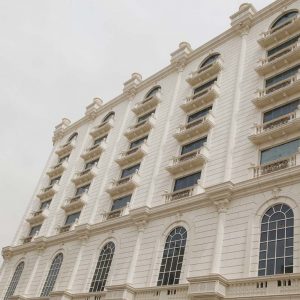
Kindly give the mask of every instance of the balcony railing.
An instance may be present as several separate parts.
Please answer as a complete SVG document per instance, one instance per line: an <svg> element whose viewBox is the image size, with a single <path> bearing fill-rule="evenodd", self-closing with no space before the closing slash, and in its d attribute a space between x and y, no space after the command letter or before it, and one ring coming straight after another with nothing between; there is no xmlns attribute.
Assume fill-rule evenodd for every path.
<svg viewBox="0 0 300 300"><path fill-rule="evenodd" d="M86 149L84 153L80 156L85 160L91 160L100 156L102 152L104 152L107 147L107 144L106 139L103 139L100 143L92 146Z"/></svg>
<svg viewBox="0 0 300 300"><path fill-rule="evenodd" d="M268 174L285 169L293 167L300 164L300 156L299 152L295 154L290 156L281 158L270 162L268 163L253 167L253 177L257 177Z"/></svg>
<svg viewBox="0 0 300 300"><path fill-rule="evenodd" d="M222 70L223 66L223 62L222 58L219 57L214 61L212 63L202 67L196 71L189 74L189 77L185 80L192 86L194 86L209 79L216 75Z"/></svg>
<svg viewBox="0 0 300 300"><path fill-rule="evenodd" d="M132 109L132 110L136 115L140 115L146 112L153 110L158 104L161 100L161 93L162 92L158 91L155 93L156 94L151 96L136 104L135 105Z"/></svg>
<svg viewBox="0 0 300 300"><path fill-rule="evenodd" d="M62 209L66 210L65 211L65 212L70 213L71 211L75 211L81 209L87 202L87 193L83 193L83 194L75 196L66 200L64 204L62 205Z"/></svg>
<svg viewBox="0 0 300 300"><path fill-rule="evenodd" d="M179 300L184 300L189 299L188 296L188 286L183 284L180 285L155 287L139 288L135 290L135 300L172 300L170 299Z"/></svg>
<svg viewBox="0 0 300 300"><path fill-rule="evenodd" d="M294 132L299 132L300 128L300 109L297 109L296 111L285 115L264 123L261 125L255 125L253 134L250 135L249 138L253 143L257 144L261 144L268 141L272 139L280 138Z"/></svg>
<svg viewBox="0 0 300 300"><path fill-rule="evenodd" d="M273 104L284 99L287 99L297 93L300 92L300 72L297 72L297 74L289 78L283 80L273 85L261 90L258 90L256 97L253 101L253 102L258 108L262 108L270 104Z"/></svg>
<svg viewBox="0 0 300 300"><path fill-rule="evenodd" d="M205 133L211 129L214 125L215 124L214 117L211 111L209 111L206 115L200 118L188 123L180 125L177 129L176 133L173 136L181 143L191 139L195 137Z"/></svg>
<svg viewBox="0 0 300 300"><path fill-rule="evenodd" d="M131 192L139 185L140 181L140 177L137 170L135 173L117 180L113 180L109 187L106 191L108 193L113 197L115 197L117 195L125 194Z"/></svg>
<svg viewBox="0 0 300 300"><path fill-rule="evenodd" d="M170 163L166 170L172 174L178 174L184 172L188 170L192 170L198 168L202 166L207 162L209 154L209 152L206 146L203 146L200 148L190 152L173 158Z"/></svg>
<svg viewBox="0 0 300 300"><path fill-rule="evenodd" d="M39 232L40 231L36 231L34 235L30 235L21 239L22 243L24 244L32 242L37 236L38 238Z"/></svg>
<svg viewBox="0 0 300 300"><path fill-rule="evenodd" d="M95 140L98 137L108 134L108 133L112 127L113 129L114 123L114 119L112 116L110 119L93 128L91 132L90 133L93 137Z"/></svg>
<svg viewBox="0 0 300 300"><path fill-rule="evenodd" d="M95 164L94 166L84 170L75 174L75 176L72 180L72 182L76 185L87 183L89 182L97 175L98 171L98 168Z"/></svg>
<svg viewBox="0 0 300 300"><path fill-rule="evenodd" d="M104 300L105 298L106 292L104 291L100 292L90 293L86 293L72 294L72 300Z"/></svg>
<svg viewBox="0 0 300 300"><path fill-rule="evenodd" d="M262 47L267 48L278 43L283 40L287 37L290 36L295 33L300 31L300 20L299 15L298 15L284 23L279 26L277 26L261 34L262 36L258 41L258 42Z"/></svg>
<svg viewBox="0 0 300 300"><path fill-rule="evenodd" d="M296 42L296 43L277 52L272 55L259 60L257 69L256 70L260 75L264 76L279 69L288 65L300 59L300 41Z"/></svg>
<svg viewBox="0 0 300 300"><path fill-rule="evenodd" d="M193 95L186 98L183 103L180 107L187 113L189 113L192 111L199 110L200 108L205 106L214 101L219 95L219 87L216 82L214 84L207 88Z"/></svg>
<svg viewBox="0 0 300 300"><path fill-rule="evenodd" d="M75 227L78 223L78 219L76 219L74 223L70 224L62 225L64 226L60 226L56 229L58 229L58 233L64 233L69 231L74 230Z"/></svg>
<svg viewBox="0 0 300 300"><path fill-rule="evenodd" d="M108 220L120 217L125 215L128 214L130 206L130 202L128 202L126 206L119 209L114 210L106 213L105 216L106 220Z"/></svg>
<svg viewBox="0 0 300 300"><path fill-rule="evenodd" d="M118 158L115 160L119 165L123 167L137 161L141 160L148 152L148 145L146 141L144 141L143 144L140 145L136 147L130 149L126 151L124 151L120 153Z"/></svg>
<svg viewBox="0 0 300 300"><path fill-rule="evenodd" d="M140 122L133 126L129 127L127 131L123 134L130 140L134 139L132 138L137 138L142 136L146 134L154 127L156 120L154 116L154 114L153 114L146 120L144 120Z"/></svg>
<svg viewBox="0 0 300 300"><path fill-rule="evenodd" d="M74 148L76 144L76 140L74 139L70 141L61 146L60 146L58 150L56 150L56 154L61 157L66 155L71 152L73 148Z"/></svg>
<svg viewBox="0 0 300 300"><path fill-rule="evenodd" d="M28 223L33 224L41 223L47 218L49 214L49 210L48 208L49 206L45 207L47 208L42 209L32 212L28 218L26 220Z"/></svg>
<svg viewBox="0 0 300 300"><path fill-rule="evenodd" d="M49 185L48 187L41 189L40 193L36 196L40 199L43 200L51 197L58 191L59 187L58 183L54 183L53 185Z"/></svg>
<svg viewBox="0 0 300 300"><path fill-rule="evenodd" d="M58 177L57 176L62 174L66 169L68 165L68 162L66 161L62 161L64 162L61 162L52 167L47 173L47 174L50 178L54 177Z"/></svg>

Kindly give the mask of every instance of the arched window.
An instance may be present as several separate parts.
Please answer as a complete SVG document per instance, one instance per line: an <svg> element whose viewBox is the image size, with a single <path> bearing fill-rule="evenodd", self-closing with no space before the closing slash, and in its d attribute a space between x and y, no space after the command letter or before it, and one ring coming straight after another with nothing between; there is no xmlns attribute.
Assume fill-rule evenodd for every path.
<svg viewBox="0 0 300 300"><path fill-rule="evenodd" d="M203 66L207 66L213 63L213 62L217 60L217 59L220 55L219 53L215 53L213 54L208 57L200 64L200 68L205 67Z"/></svg>
<svg viewBox="0 0 300 300"><path fill-rule="evenodd" d="M145 99L149 98L153 96L158 92L161 90L161 86L156 86L153 88L146 94Z"/></svg>
<svg viewBox="0 0 300 300"><path fill-rule="evenodd" d="M41 293L41 297L47 297L53 289L59 272L63 261L63 255L62 253L58 253L60 254L56 255L52 262L49 272L44 285Z"/></svg>
<svg viewBox="0 0 300 300"><path fill-rule="evenodd" d="M276 20L275 21L271 26L271 29L273 29L281 26L287 23L298 14L298 12L297 10L293 10L293 11L288 12L281 16Z"/></svg>
<svg viewBox="0 0 300 300"><path fill-rule="evenodd" d="M287 204L276 204L267 210L262 219L261 224L261 230L258 274L258 275L262 276L287 273L293 273L293 247L294 225L294 216L293 211Z"/></svg>
<svg viewBox="0 0 300 300"><path fill-rule="evenodd" d="M72 140L76 140L76 139L78 135L78 133L76 132L74 133L68 138L68 142L71 142Z"/></svg>
<svg viewBox="0 0 300 300"><path fill-rule="evenodd" d="M187 236L187 230L183 227L177 227L173 229L167 238L164 249L160 270L158 279L157 284L159 286L163 285L167 285L178 284L179 282L182 266L185 249Z"/></svg>
<svg viewBox="0 0 300 300"><path fill-rule="evenodd" d="M24 268L25 263L23 262L22 262L18 264L12 278L6 293L4 299L5 300L6 300L11 296L13 295L15 291L21 276L22 272Z"/></svg>
<svg viewBox="0 0 300 300"><path fill-rule="evenodd" d="M102 123L103 123L109 120L109 119L114 117L115 113L115 111L114 113L113 111L109 113L103 118Z"/></svg>
<svg viewBox="0 0 300 300"><path fill-rule="evenodd" d="M103 291L103 290L105 286L108 275L112 261L115 249L115 246L113 242L108 242L102 249L100 254L98 260L94 274L90 288L89 292L94 292Z"/></svg>

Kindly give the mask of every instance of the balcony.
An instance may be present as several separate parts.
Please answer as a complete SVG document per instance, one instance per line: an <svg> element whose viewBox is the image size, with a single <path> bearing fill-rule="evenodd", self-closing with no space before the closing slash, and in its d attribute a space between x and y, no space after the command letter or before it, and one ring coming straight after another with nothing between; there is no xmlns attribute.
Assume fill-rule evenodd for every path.
<svg viewBox="0 0 300 300"><path fill-rule="evenodd" d="M177 175L188 170L198 169L200 168L207 162L209 154L208 150L206 146L204 146L199 149L197 149L188 153L175 157L171 160L170 164L166 169L167 171L173 175Z"/></svg>
<svg viewBox="0 0 300 300"><path fill-rule="evenodd" d="M293 167L300 164L300 155L299 151L295 154L288 157L281 158L277 160L272 161L266 164L259 165L254 167L252 167L253 171L253 177L256 178L265 175L275 172L285 169Z"/></svg>
<svg viewBox="0 0 300 300"><path fill-rule="evenodd" d="M28 218L26 220L28 223L32 225L33 224L41 223L47 218L49 214L49 209L47 208L43 208L45 209L42 209L32 212Z"/></svg>
<svg viewBox="0 0 300 300"><path fill-rule="evenodd" d="M76 186L84 184L89 182L97 175L98 171L98 167L94 165L93 167L89 168L75 174L75 176L72 180L72 181Z"/></svg>
<svg viewBox="0 0 300 300"><path fill-rule="evenodd" d="M126 206L119 209L114 210L106 213L105 215L105 219L108 220L120 217L125 215L129 213L130 202L129 204L128 202Z"/></svg>
<svg viewBox="0 0 300 300"><path fill-rule="evenodd" d="M59 187L58 183L54 183L56 184L50 185L48 187L41 189L40 193L36 196L41 200L43 200L54 196L54 194L58 191Z"/></svg>
<svg viewBox="0 0 300 300"><path fill-rule="evenodd" d="M114 119L112 116L110 119L105 122L104 122L99 125L95 127L94 127L90 133L94 139L103 135L106 135L114 125Z"/></svg>
<svg viewBox="0 0 300 300"><path fill-rule="evenodd" d="M297 93L300 92L300 72L297 73L297 74L287 79L280 81L280 82L266 88L262 90L258 90L256 98L252 101L256 106L258 108L263 108L271 104L273 105L275 103L292 96Z"/></svg>
<svg viewBox="0 0 300 300"><path fill-rule="evenodd" d="M172 300L170 299L179 300L183 300L190 299L188 296L188 286L184 284L177 285L171 286L172 285L166 286L159 286L135 289L135 300Z"/></svg>
<svg viewBox="0 0 300 300"><path fill-rule="evenodd" d="M216 82L214 84L207 88L192 96L186 98L181 106L182 110L188 113L195 110L212 102L219 96L219 87Z"/></svg>
<svg viewBox="0 0 300 300"><path fill-rule="evenodd" d="M106 139L104 139L98 144L92 146L86 149L85 152L80 156L85 160L91 160L100 156L102 152L104 152L107 147Z"/></svg>
<svg viewBox="0 0 300 300"><path fill-rule="evenodd" d="M140 115L146 112L153 110L158 104L161 100L161 92L159 91L154 94L156 95L151 96L136 104L135 105L132 109L132 110L136 115Z"/></svg>
<svg viewBox="0 0 300 300"><path fill-rule="evenodd" d="M120 153L118 158L114 161L117 163L122 167L132 164L132 163L140 161L148 152L148 145L146 141L144 141L144 143L136 147L130 149L126 151L124 151Z"/></svg>
<svg viewBox="0 0 300 300"><path fill-rule="evenodd" d="M63 203L62 208L66 213L70 213L72 211L81 210L81 209L87 202L87 193L83 193L83 194L75 196L66 200L64 204Z"/></svg>
<svg viewBox="0 0 300 300"><path fill-rule="evenodd" d="M178 142L182 143L207 132L208 131L215 125L214 117L210 111L209 113L201 118L198 119L186 124L178 126L176 133L172 136L174 136Z"/></svg>
<svg viewBox="0 0 300 300"><path fill-rule="evenodd" d="M56 150L56 154L61 157L66 155L70 153L75 146L76 144L76 140L74 139L72 140L61 146L60 146L58 150Z"/></svg>
<svg viewBox="0 0 300 300"><path fill-rule="evenodd" d="M66 161L62 161L64 162L59 163L52 167L51 168L47 173L47 174L50 178L54 177L58 177L57 176L62 174L66 169L68 165L68 162Z"/></svg>
<svg viewBox="0 0 300 300"><path fill-rule="evenodd" d="M74 230L75 226L78 224L78 220L77 218L75 222L71 224L67 224L57 227L58 234L59 233L64 233L69 231Z"/></svg>
<svg viewBox="0 0 300 300"><path fill-rule="evenodd" d="M266 57L262 59L258 62L258 66L256 69L256 71L259 75L264 76L276 70L278 70L289 65L289 64L294 63L298 60L299 62L300 56L300 43L298 40L298 42L290 46L285 48L278 52L270 56Z"/></svg>
<svg viewBox="0 0 300 300"><path fill-rule="evenodd" d="M140 137L147 134L154 126L156 121L154 115L152 115L146 120L142 121L131 127L129 127L129 128L124 134L127 138L129 140Z"/></svg>
<svg viewBox="0 0 300 300"><path fill-rule="evenodd" d="M298 108L296 111L272 120L261 125L255 125L254 129L254 133L249 136L249 138L254 144L259 145L265 142L286 136L288 134L299 132L300 128L300 111Z"/></svg>
<svg viewBox="0 0 300 300"><path fill-rule="evenodd" d="M259 44L264 48L268 48L273 45L277 44L281 41L299 31L300 25L300 19L299 15L289 20L285 23L281 25L271 29L266 32L261 34L262 36L258 41Z"/></svg>
<svg viewBox="0 0 300 300"><path fill-rule="evenodd" d="M198 180L198 184L197 184L193 186L178 190L170 193L166 192L163 195L165 203L169 203L176 200L180 200L186 198L199 194L203 192L203 188L201 187L200 180Z"/></svg>
<svg viewBox="0 0 300 300"><path fill-rule="evenodd" d="M106 192L109 193L111 197L115 197L119 195L129 193L131 192L139 185L140 181L140 177L137 170L137 172L129 176L121 178L122 179L117 180L113 180Z"/></svg>
<svg viewBox="0 0 300 300"><path fill-rule="evenodd" d="M189 74L189 77L185 80L192 86L194 86L209 79L210 78L217 75L222 69L223 67L223 61L220 57L214 61L210 64L202 67L196 71Z"/></svg>

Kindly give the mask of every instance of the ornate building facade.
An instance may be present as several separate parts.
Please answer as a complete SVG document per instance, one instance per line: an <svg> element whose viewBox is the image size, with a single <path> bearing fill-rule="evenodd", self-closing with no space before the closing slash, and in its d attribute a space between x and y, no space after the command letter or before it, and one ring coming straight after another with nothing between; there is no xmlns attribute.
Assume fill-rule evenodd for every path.
<svg viewBox="0 0 300 300"><path fill-rule="evenodd" d="M124 84L123 93L105 104L97 97L86 108L85 115L73 124L66 118L55 128L53 139L54 145L31 202L12 244L2 250L4 260L0 275L0 299L110 300L259 299L299 299L300 295L300 82L300 0L278 0L258 12L251 4L243 4L231 17L231 28L194 51L187 42L180 43L179 48L172 53L169 65L144 81L137 72Z"/></svg>

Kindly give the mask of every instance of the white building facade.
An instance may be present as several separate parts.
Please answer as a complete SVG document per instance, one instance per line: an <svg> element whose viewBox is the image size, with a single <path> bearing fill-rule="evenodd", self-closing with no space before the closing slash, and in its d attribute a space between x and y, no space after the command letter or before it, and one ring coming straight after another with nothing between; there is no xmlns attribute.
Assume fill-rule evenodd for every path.
<svg viewBox="0 0 300 300"><path fill-rule="evenodd" d="M73 124L66 118L55 128L53 140L54 145L31 202L12 244L2 250L4 260L0 275L0 299L132 300L237 299L300 299L300 72L300 0L278 0L258 12L251 4L243 4L231 18L231 28L194 51L185 41L171 55L171 61L167 67L145 80L137 72L126 82L122 94L106 103L96 97L86 109L85 115Z"/></svg>

